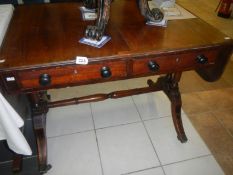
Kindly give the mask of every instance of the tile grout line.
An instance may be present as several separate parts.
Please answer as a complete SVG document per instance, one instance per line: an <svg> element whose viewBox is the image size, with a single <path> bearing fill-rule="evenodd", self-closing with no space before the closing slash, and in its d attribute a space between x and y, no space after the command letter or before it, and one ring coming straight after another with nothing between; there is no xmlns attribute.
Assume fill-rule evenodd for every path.
<svg viewBox="0 0 233 175"><path fill-rule="evenodd" d="M133 102L136 107L136 109L140 117L144 127L149 138L154 150L156 155L158 158L160 164L161 165L157 167L161 167L163 171L164 175L166 175L164 168L164 166L165 166L178 163L183 162L190 160L197 159L202 157L213 156L212 154L208 154L196 157L190 158L191 159L186 159L184 160L171 163L162 165L161 161L160 160L156 150L153 143L151 138L146 127L144 122L147 121L159 119L164 118L164 117L155 118L146 120L142 120L142 118L139 112L136 104L133 98L132 97ZM167 117L171 117L169 116L164 116ZM185 113L185 112L186 111L182 112Z"/></svg>
<svg viewBox="0 0 233 175"><path fill-rule="evenodd" d="M135 106L140 118L144 128L146 132L151 144L156 155L158 159L160 166L161 167L164 174L165 175L166 175L165 171L162 165L161 160L160 160L157 152L151 138L149 135L148 130L146 128L144 121L143 122L142 118L141 114L140 114L136 104L133 98L132 99L132 95L131 98Z"/></svg>
<svg viewBox="0 0 233 175"><path fill-rule="evenodd" d="M210 112L215 118L218 122L224 129L231 138L233 138L233 135L231 133L225 126L221 121L222 120L218 119L218 117L212 112Z"/></svg>
<svg viewBox="0 0 233 175"><path fill-rule="evenodd" d="M213 156L214 157L212 154L207 154L203 155L191 158L182 160L176 162L168 163L161 166L167 166L175 164L184 162L197 159L205 157ZM216 160L216 159L215 158L215 160Z"/></svg>
<svg viewBox="0 0 233 175"><path fill-rule="evenodd" d="M61 137L72 135L79 134L92 131L95 129L88 129L90 130L86 130L75 132L64 134L54 136L50 136L48 137L47 135L47 139L51 139Z"/></svg>
<svg viewBox="0 0 233 175"><path fill-rule="evenodd" d="M139 170L126 173L120 174L121 175L129 175L134 173L143 172L144 171L153 169L161 167L162 166L155 166L153 167L147 168Z"/></svg>
<svg viewBox="0 0 233 175"><path fill-rule="evenodd" d="M100 130L104 129L117 127L122 126L133 124L137 123L141 123L142 122L141 119L142 120L140 116L140 120L140 121L131 122L127 123L119 124L111 126L104 127L100 128L95 128L95 127L94 125L94 129L85 130L81 131L75 132L64 134L52 136L47 136L47 139L51 139L55 138L60 137L71 135L83 133L92 131L96 130ZM152 118L143 120L143 121L147 121L156 120L164 118L170 117L172 116L162 116L164 117ZM92 120L94 120L93 117Z"/></svg>
<svg viewBox="0 0 233 175"><path fill-rule="evenodd" d="M162 165L149 168L143 169L136 171L125 173L120 175L130 175L130 174L144 171L152 169L161 167L163 169L164 166L167 166L175 164L184 162L193 160L202 158L207 157L213 156L214 157L212 154L205 154L207 155L203 155L196 157L192 158L179 161L166 164Z"/></svg>
<svg viewBox="0 0 233 175"><path fill-rule="evenodd" d="M23 161L29 159L37 158L37 155L33 155L31 156L27 156L23 157ZM11 163L14 161L12 160L8 160L6 161L0 162L0 165L9 164L7 163Z"/></svg>
<svg viewBox="0 0 233 175"><path fill-rule="evenodd" d="M136 122L131 122L127 123L119 124L111 126L108 126L100 128L95 129L95 130L99 130L111 128L115 128L116 127L128 125L137 123L141 123L141 121L134 121Z"/></svg>
<svg viewBox="0 0 233 175"><path fill-rule="evenodd" d="M96 141L98 152L100 162L101 170L102 175L104 175L104 173L102 161L101 157L100 152L99 144L97 136L95 123L94 120L93 112L91 103L89 103L89 104L91 111L92 120L94 128L95 138L96 136Z"/></svg>

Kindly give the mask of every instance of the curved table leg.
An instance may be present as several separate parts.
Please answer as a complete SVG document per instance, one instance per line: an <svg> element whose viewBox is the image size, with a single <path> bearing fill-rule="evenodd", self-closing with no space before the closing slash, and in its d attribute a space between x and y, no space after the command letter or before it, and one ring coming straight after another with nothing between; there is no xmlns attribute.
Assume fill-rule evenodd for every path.
<svg viewBox="0 0 233 175"><path fill-rule="evenodd" d="M186 135L184 131L181 115L181 107L182 105L180 93L178 88L175 88L170 91L171 103L172 117L176 132L177 132L177 138L183 143L187 141L187 139Z"/></svg>
<svg viewBox="0 0 233 175"><path fill-rule="evenodd" d="M147 84L151 87L157 88L163 90L164 92L168 97L171 102L171 105L172 117L175 129L177 133L177 138L183 143L187 141L187 139L186 135L184 131L181 115L181 110L182 102L180 93L178 85L178 83L180 79L182 73L180 72L176 73L167 75L158 79L156 83L155 84L152 80L148 80Z"/></svg>
<svg viewBox="0 0 233 175"><path fill-rule="evenodd" d="M46 114L48 111L47 103L48 99L46 99L47 97L46 92L40 93L42 92L37 92L39 93L34 93L29 95L29 98L31 102L32 106L32 114L34 130L36 138L37 146L38 158L38 162L39 172L42 174L47 172L51 167L51 165L47 164L47 149L46 130Z"/></svg>
<svg viewBox="0 0 233 175"><path fill-rule="evenodd" d="M45 122L45 118L46 118L45 114L40 114L42 115L37 115L33 116L33 122L36 139L37 144L38 158L38 162L39 172L42 174L47 172L51 167L51 165L47 164L47 144L46 133L45 126L46 126L44 122Z"/></svg>

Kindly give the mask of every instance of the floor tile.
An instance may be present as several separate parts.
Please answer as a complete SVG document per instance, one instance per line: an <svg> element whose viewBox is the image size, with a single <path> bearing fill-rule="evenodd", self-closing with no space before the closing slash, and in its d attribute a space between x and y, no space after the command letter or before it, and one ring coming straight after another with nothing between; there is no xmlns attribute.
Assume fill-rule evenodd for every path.
<svg viewBox="0 0 233 175"><path fill-rule="evenodd" d="M136 108L136 107L133 102L131 97L124 97L126 98L116 99L109 99L104 101L92 103L91 104L92 111L95 125L95 128L100 128L112 126L116 126L117 125L131 123L136 122L141 120Z"/></svg>
<svg viewBox="0 0 233 175"><path fill-rule="evenodd" d="M232 175L233 169L233 141L232 137L223 126L216 118L212 111L207 113L189 115L189 117L196 129L200 134L205 141L212 153L220 165L223 169L226 175Z"/></svg>
<svg viewBox="0 0 233 175"><path fill-rule="evenodd" d="M128 81L126 80L119 80L121 81L116 81L101 83L94 84L86 86L80 91L80 95L81 94L83 90L83 92L89 92L89 94L100 93L109 93L115 91L121 90L125 90L128 89L125 83L125 81Z"/></svg>
<svg viewBox="0 0 233 175"><path fill-rule="evenodd" d="M204 82L203 85L206 91L207 90L213 90L223 88L227 88L231 87L231 84L222 77L221 78L213 82L208 82L204 80L201 80Z"/></svg>
<svg viewBox="0 0 233 175"><path fill-rule="evenodd" d="M50 137L79 132L94 129L92 117L91 112L90 104L81 104L79 105L74 105L61 107L55 108L51 108L47 114L47 136Z"/></svg>
<svg viewBox="0 0 233 175"><path fill-rule="evenodd" d="M212 112L214 115L220 122L233 138L233 106L232 109L228 110L218 111L212 111Z"/></svg>
<svg viewBox="0 0 233 175"><path fill-rule="evenodd" d="M159 76L148 76L150 77L145 77L130 79L126 81L125 82L125 83L129 89L138 88L144 87L148 87L147 80L150 79L154 81L155 83L156 81Z"/></svg>
<svg viewBox="0 0 233 175"><path fill-rule="evenodd" d="M148 136L142 123L136 123L114 127L102 129L97 130L97 135L99 146L103 169L105 175L118 175L154 167L158 166L159 164L158 160Z"/></svg>
<svg viewBox="0 0 233 175"><path fill-rule="evenodd" d="M196 72L192 71L185 71L187 72L183 72L181 79L179 83L179 85L181 93L185 93L192 92L201 91L205 90L203 83L203 80L198 76Z"/></svg>
<svg viewBox="0 0 233 175"><path fill-rule="evenodd" d="M87 94L81 90L84 89L89 86L84 85L84 86L73 87L69 87L56 89L52 89L48 90L48 94L52 95L51 96L51 101L54 101L67 99L77 97L79 97ZM82 93L82 94L80 93L81 91Z"/></svg>
<svg viewBox="0 0 233 175"><path fill-rule="evenodd" d="M52 138L48 139L48 163L52 164L52 169L46 174L50 175L72 175L76 174L85 175L102 175L101 167L95 135L94 131L87 132L81 133Z"/></svg>
<svg viewBox="0 0 233 175"><path fill-rule="evenodd" d="M171 114L171 105L169 100L163 92L153 92L155 93L150 93L134 96L133 95L133 99L142 118L144 120L155 118L165 117L166 116L170 116Z"/></svg>
<svg viewBox="0 0 233 175"><path fill-rule="evenodd" d="M219 0L208 0L204 1L200 0L193 1L181 0L177 0L177 3L181 4L184 8L186 8L192 13L201 18L216 28L220 30L224 33L231 37L233 37L233 31L232 29L233 25L231 21L232 18L227 19L219 17L218 17L216 12L214 13L215 10L219 2ZM201 3L201 7L200 5Z"/></svg>
<svg viewBox="0 0 233 175"><path fill-rule="evenodd" d="M199 92L197 91L212 90L222 88L224 88L231 87L231 83L227 80L226 80L222 77L216 81L212 82L208 82L204 80L194 71L186 71L188 72L183 72L181 80L179 84L180 88L180 90L182 93Z"/></svg>
<svg viewBox="0 0 233 175"><path fill-rule="evenodd" d="M98 93L109 93L113 91L121 90L125 90L128 89L128 88L125 82L128 80L124 80L120 81L117 81L101 83L94 84L88 85L84 85L80 86L63 88L59 89L55 89L49 90L49 94L51 95L53 101L71 98L77 97L81 97Z"/></svg>
<svg viewBox="0 0 233 175"><path fill-rule="evenodd" d="M224 173L220 167L217 163L213 156L205 156L207 157L203 157L190 160L182 162L176 163L170 165L164 166L164 168L166 175L224 175Z"/></svg>
<svg viewBox="0 0 233 175"><path fill-rule="evenodd" d="M215 110L217 109L220 110L227 109L231 109L233 105L233 88L227 88L223 89L213 90L209 91L199 92L197 94L202 101L204 103L208 104L208 107Z"/></svg>
<svg viewBox="0 0 233 175"><path fill-rule="evenodd" d="M157 167L159 168L154 168L141 171L127 174L127 175L164 175L164 173L161 167ZM126 174L122 174L125 175L126 175Z"/></svg>
<svg viewBox="0 0 233 175"><path fill-rule="evenodd" d="M192 92L194 93L188 93L182 94L182 107L186 114L202 113L205 112L211 111L211 109L208 105L208 103L204 102L198 94L197 92Z"/></svg>
<svg viewBox="0 0 233 175"><path fill-rule="evenodd" d="M188 119L185 114L184 114L182 118L185 131L188 138L187 142L182 144L182 143L178 141L176 132L175 131L171 117L167 117L159 119L150 120L145 122L146 127L151 138L158 155L159 158L162 164L163 165L192 158L198 157L199 156L206 155L210 154L210 152L198 134L193 127Z"/></svg>
<svg viewBox="0 0 233 175"><path fill-rule="evenodd" d="M229 61L222 76L225 80L233 86L233 54L231 57L231 61Z"/></svg>

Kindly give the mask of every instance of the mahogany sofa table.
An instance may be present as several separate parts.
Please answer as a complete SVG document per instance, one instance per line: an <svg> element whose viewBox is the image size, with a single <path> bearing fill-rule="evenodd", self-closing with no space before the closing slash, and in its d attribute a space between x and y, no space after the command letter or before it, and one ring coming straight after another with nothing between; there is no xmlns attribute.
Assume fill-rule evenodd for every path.
<svg viewBox="0 0 233 175"><path fill-rule="evenodd" d="M171 108L173 121L178 138L182 143L187 141L183 127L181 117L181 96L179 90L178 83L181 77L182 71L194 70L204 79L208 81L215 81L220 77L231 54L233 46L233 40L198 18L169 21L167 27L146 26L143 15L141 16L136 4L133 0L117 0L112 3L109 23L106 29L106 34L111 36L111 40L100 49L85 45L78 42L84 35L86 26L92 22L83 21L80 12L79 7L83 4L75 3L65 3L17 6L0 51L0 81L2 89L7 93L12 95L25 94L31 102L32 115L37 142L39 169L41 173L46 172L49 168L47 161L47 150L45 126L46 114L50 108L66 105L84 103L103 100L109 98L116 98L162 90L167 95L171 102ZM140 77L150 76L153 75L163 75L155 82L147 80L148 87L118 91L107 94L97 94L83 97L51 102L47 93L48 89L82 85ZM76 64L75 60L77 56L83 56L87 57L89 61L87 65Z"/></svg>

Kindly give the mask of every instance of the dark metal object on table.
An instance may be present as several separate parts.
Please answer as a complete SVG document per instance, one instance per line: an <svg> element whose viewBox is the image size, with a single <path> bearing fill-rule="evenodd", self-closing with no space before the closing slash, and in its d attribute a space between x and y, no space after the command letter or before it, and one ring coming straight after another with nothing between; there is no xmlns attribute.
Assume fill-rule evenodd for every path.
<svg viewBox="0 0 233 175"><path fill-rule="evenodd" d="M101 40L104 34L106 26L107 26L110 14L110 8L112 0L88 0L84 0L84 6L87 8L94 9L92 8L97 8L98 15L97 17L96 24L94 25L88 25L85 31L85 37L90 39L97 40ZM140 11L146 20L146 21L157 22L162 21L164 15L160 9L156 8L150 9L148 4L148 0L136 0Z"/></svg>
<svg viewBox="0 0 233 175"><path fill-rule="evenodd" d="M93 9L97 8L97 0L83 0L84 6L89 9Z"/></svg>

